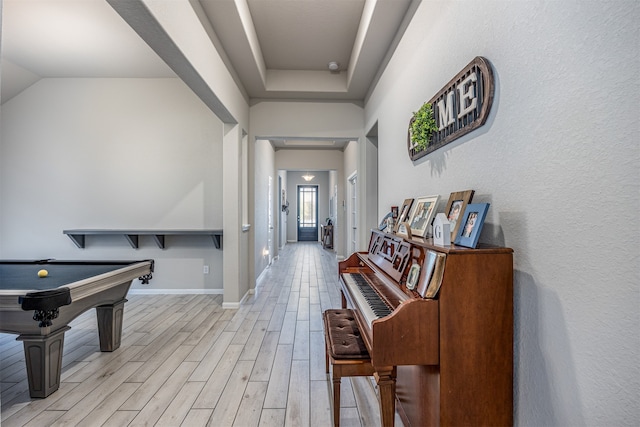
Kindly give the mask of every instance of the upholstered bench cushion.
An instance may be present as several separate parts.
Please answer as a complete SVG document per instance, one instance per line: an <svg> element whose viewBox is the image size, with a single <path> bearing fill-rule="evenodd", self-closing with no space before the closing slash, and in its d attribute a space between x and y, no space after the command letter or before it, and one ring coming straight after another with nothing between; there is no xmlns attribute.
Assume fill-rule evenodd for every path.
<svg viewBox="0 0 640 427"><path fill-rule="evenodd" d="M329 353L333 359L337 360L350 359L370 359L367 349L358 329L352 310L348 309L329 309L323 313L325 328L325 335Z"/></svg>

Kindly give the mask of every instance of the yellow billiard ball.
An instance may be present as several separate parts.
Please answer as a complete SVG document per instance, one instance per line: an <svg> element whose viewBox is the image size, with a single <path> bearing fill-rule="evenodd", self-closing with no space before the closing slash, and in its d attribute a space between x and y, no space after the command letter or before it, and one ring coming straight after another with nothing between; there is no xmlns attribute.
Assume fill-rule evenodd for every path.
<svg viewBox="0 0 640 427"><path fill-rule="evenodd" d="M41 278L47 277L48 273L48 271L44 269L42 269L38 271L37 275Z"/></svg>

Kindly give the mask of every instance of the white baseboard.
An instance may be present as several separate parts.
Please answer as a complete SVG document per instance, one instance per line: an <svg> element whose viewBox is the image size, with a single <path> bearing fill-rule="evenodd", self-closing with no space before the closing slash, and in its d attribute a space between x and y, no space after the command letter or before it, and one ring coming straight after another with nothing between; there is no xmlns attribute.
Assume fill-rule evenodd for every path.
<svg viewBox="0 0 640 427"><path fill-rule="evenodd" d="M130 289L128 294L135 295L151 295L174 294L200 294L223 295L225 290L221 289L145 289L137 288L135 289ZM255 289L249 289L240 301L241 302L223 302L222 307L224 309L238 309L250 295L255 294Z"/></svg>
<svg viewBox="0 0 640 427"><path fill-rule="evenodd" d="M260 285L259 284L264 277L266 273L269 268L269 266L266 266L257 278L255 282L256 283L256 287Z"/></svg>
<svg viewBox="0 0 640 427"><path fill-rule="evenodd" d="M205 294L222 295L225 291L222 289L156 289L137 288L129 290L129 294L136 295L150 295L173 294Z"/></svg>
<svg viewBox="0 0 640 427"><path fill-rule="evenodd" d="M223 302L222 307L224 309L239 309L241 304L242 303L237 302L231 303L227 302Z"/></svg>
<svg viewBox="0 0 640 427"><path fill-rule="evenodd" d="M254 294L255 290L253 289L249 289L241 299L239 302L223 302L222 307L224 309L239 309L240 307L249 296L250 295Z"/></svg>

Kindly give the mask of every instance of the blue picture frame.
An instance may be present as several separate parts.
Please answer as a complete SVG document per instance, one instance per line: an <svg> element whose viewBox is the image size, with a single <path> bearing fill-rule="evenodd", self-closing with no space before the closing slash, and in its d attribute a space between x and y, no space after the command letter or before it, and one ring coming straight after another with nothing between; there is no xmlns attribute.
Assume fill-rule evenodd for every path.
<svg viewBox="0 0 640 427"><path fill-rule="evenodd" d="M454 243L456 245L463 246L471 248L475 248L484 223L487 212L490 206L490 203L481 203L479 204L469 204L467 205L459 228Z"/></svg>

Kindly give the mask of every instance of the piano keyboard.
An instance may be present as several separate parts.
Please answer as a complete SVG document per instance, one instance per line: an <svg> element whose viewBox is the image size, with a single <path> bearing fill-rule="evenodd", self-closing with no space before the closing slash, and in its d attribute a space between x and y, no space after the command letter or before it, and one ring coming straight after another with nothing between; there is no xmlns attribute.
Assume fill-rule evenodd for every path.
<svg viewBox="0 0 640 427"><path fill-rule="evenodd" d="M358 307L368 323L370 328L373 321L379 318L384 317L392 313L392 311L369 284L362 274L356 273L343 273L342 276L344 282L351 292L350 293L356 301L354 302Z"/></svg>

